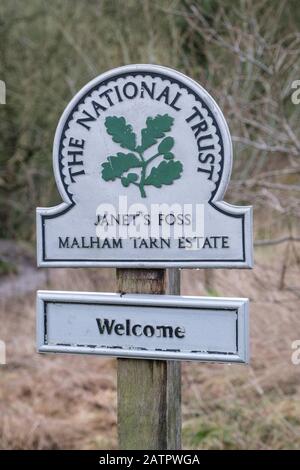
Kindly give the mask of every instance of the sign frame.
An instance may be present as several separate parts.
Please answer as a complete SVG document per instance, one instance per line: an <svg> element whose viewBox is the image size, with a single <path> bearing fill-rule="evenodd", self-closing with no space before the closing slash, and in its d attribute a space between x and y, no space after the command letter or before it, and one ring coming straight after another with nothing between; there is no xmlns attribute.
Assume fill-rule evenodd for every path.
<svg viewBox="0 0 300 470"><path fill-rule="evenodd" d="M37 350L41 353L59 353L82 354L143 359L175 360L213 362L249 363L249 300L244 298L220 298L168 295L116 294L106 293L67 292L61 291L38 291L37 296ZM170 350L123 349L119 347L100 347L92 345L47 344L47 323L48 317L47 304L69 304L71 303L86 305L106 305L145 307L157 307L171 309L179 308L205 310L220 310L226 314L233 311L237 313L235 330L237 350L235 354L231 352L197 351L185 352ZM165 315L161 315L164 321Z"/></svg>
<svg viewBox="0 0 300 470"><path fill-rule="evenodd" d="M202 86L192 79L177 71L166 67L149 64L137 64L116 68L100 75L83 87L73 98L63 112L56 131L53 149L53 164L56 183L63 202L55 207L45 208L37 207L37 258L39 267L108 267L131 268L245 268L252 268L253 262L252 206L236 206L224 202L223 197L230 179L232 164L232 143L230 133L225 119L222 112L212 97ZM215 211L234 220L240 219L241 229L241 246L237 257L223 258L214 256L207 258L200 258L184 259L177 249L177 255L170 259L159 259L156 255L153 259L133 259L129 256L124 259L110 258L106 259L85 257L81 258L62 256L50 256L47 251L49 243L46 236L48 222L66 214L76 205L76 199L69 194L61 174L61 157L60 144L62 133L67 126L70 113L80 104L86 95L100 83L104 83L123 74L142 74L144 73L161 74L165 77L179 81L195 93L199 95L208 108L212 111L222 133L224 144L224 153L220 179L215 190L207 204Z"/></svg>

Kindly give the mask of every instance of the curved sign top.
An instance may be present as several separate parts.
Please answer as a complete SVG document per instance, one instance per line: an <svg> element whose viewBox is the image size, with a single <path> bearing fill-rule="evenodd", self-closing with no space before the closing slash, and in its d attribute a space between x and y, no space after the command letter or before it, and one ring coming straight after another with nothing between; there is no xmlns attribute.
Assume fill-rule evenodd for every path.
<svg viewBox="0 0 300 470"><path fill-rule="evenodd" d="M232 145L229 131L222 112L209 94L195 81L172 69L154 65L129 65L112 70L94 79L75 96L66 108L57 127L53 150L53 163L56 182L63 201L58 207L37 209L38 265L47 266L191 267L252 267L252 207L236 207L222 201L230 177L232 164Z"/></svg>

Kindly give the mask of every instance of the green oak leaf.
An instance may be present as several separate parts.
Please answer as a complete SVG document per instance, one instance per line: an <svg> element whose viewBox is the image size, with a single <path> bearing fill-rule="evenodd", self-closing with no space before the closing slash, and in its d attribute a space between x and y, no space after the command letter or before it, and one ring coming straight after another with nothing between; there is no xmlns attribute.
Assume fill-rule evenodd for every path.
<svg viewBox="0 0 300 470"><path fill-rule="evenodd" d="M133 131L131 125L126 123L125 117L110 116L105 119L105 124L108 134L112 136L113 141L120 144L124 148L134 151L136 148L136 135Z"/></svg>
<svg viewBox="0 0 300 470"><path fill-rule="evenodd" d="M145 181L145 185L152 185L159 188L163 185L169 185L173 183L173 181L180 178L183 167L181 161L176 161L170 160L168 161L162 161L157 167L153 167L149 175Z"/></svg>
<svg viewBox="0 0 300 470"><path fill-rule="evenodd" d="M165 133L170 131L174 121L174 118L173 118L167 114L163 115L158 115L153 118L149 116L146 121L146 128L142 129L141 133L142 135L142 139L141 146L136 149L140 152L144 152L147 149L153 145L157 143L157 140L165 136Z"/></svg>
<svg viewBox="0 0 300 470"><path fill-rule="evenodd" d="M184 167L180 161L175 161L175 156L172 150L174 146L174 138L166 135L171 129L175 119L167 114L162 115L158 115L151 117L150 115L146 120L146 125L141 132L141 145L137 146L136 141L137 139L131 125L127 123L124 117L111 116L106 118L105 123L107 133L111 136L113 141L122 147L128 149L129 153L118 152L114 155L108 156L106 161L102 163L101 175L104 181L113 181L117 178L121 180L121 184L126 188L131 184L138 187L142 198L148 197L145 191L145 186L153 186L160 189L163 185L171 185L175 180L180 178ZM158 143L157 151L151 156L144 157L143 152ZM152 167L152 161L159 157L163 157L163 161L156 167ZM131 171L133 169L141 169L141 172L136 173ZM150 174L148 174L148 168L150 168Z"/></svg>
<svg viewBox="0 0 300 470"><path fill-rule="evenodd" d="M135 155L131 153L125 154L119 151L116 156L109 156L106 161L102 164L102 178L106 181L113 181L117 178L122 176L125 172L133 168L141 167L141 162Z"/></svg>
<svg viewBox="0 0 300 470"><path fill-rule="evenodd" d="M161 154L165 154L169 152L173 148L174 144L174 139L171 137L165 137L161 142L158 147L158 152Z"/></svg>

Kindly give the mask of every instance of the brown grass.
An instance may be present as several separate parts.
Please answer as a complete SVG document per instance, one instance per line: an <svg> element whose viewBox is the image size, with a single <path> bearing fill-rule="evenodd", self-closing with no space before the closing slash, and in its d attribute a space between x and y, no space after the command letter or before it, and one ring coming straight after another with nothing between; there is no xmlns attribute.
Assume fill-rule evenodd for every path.
<svg viewBox="0 0 300 470"><path fill-rule="evenodd" d="M251 300L251 364L246 366L193 363L185 363L183 369L183 434L184 446L188 448L244 449L249 448L266 449L297 448L300 436L300 380L299 367L291 364L291 341L300 339L299 290L289 289L297 286L299 279L299 267L295 264L288 268L285 277L285 288L280 290L282 262L285 256L285 250L272 248L256 253L256 265L253 271L215 270L213 274L214 295L235 296L248 296ZM37 355L35 351L35 321L34 292L14 299L2 299L0 308L1 336L7 343L7 365L0 367L0 447L6 449L97 449L116 448L116 383L115 360L78 356ZM55 289L114 291L114 274L112 270L51 270L47 288ZM206 295L204 272L192 270L182 272L182 294Z"/></svg>

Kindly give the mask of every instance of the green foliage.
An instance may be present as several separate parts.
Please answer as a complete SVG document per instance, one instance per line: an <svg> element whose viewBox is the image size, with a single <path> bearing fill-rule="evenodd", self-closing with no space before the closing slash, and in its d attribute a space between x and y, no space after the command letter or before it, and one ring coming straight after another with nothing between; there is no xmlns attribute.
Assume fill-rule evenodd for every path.
<svg viewBox="0 0 300 470"><path fill-rule="evenodd" d="M128 187L131 183L139 187L142 198L147 196L144 189L145 185L160 188L164 185L171 185L175 180L180 178L183 168L182 163L178 161L173 161L175 155L170 151L174 145L174 138L170 136L165 137L165 134L171 130L174 120L170 115L166 114L147 118L146 123L146 128L142 129L141 136L142 145L136 148L136 136L132 129L131 125L126 123L125 117L111 116L106 118L105 124L108 134L112 136L113 141L118 143L123 147L136 152L136 154L132 153L126 154L120 152L115 156L109 156L106 161L102 164L102 178L106 181L115 181L116 178L120 178L123 186ZM148 149L158 142L163 137L165 138L160 142L154 155L146 160L143 155L144 150ZM147 168L150 163L159 156L163 156L164 160L156 167L152 167L150 174L146 175ZM141 174L132 173L124 174L131 169L141 167Z"/></svg>
<svg viewBox="0 0 300 470"><path fill-rule="evenodd" d="M121 180L121 182L124 187L128 187L130 183L134 183L138 179L138 175L134 173L129 173L126 177L122 177Z"/></svg>
<svg viewBox="0 0 300 470"><path fill-rule="evenodd" d="M136 145L136 136L132 129L132 125L127 125L124 117L118 117L112 116L114 117L107 117L105 121L105 125L108 133L112 136L114 142L118 143L124 148L135 151Z"/></svg>
<svg viewBox="0 0 300 470"><path fill-rule="evenodd" d="M173 124L174 119L166 114L164 115L158 115L154 118L148 117L146 121L146 128L142 129L142 141L141 145L138 150L141 152L143 152L150 147L155 144L156 144L158 139L164 137L166 132L169 132Z"/></svg>
<svg viewBox="0 0 300 470"><path fill-rule="evenodd" d="M180 178L183 167L181 161L175 161L171 160L167 162L163 160L158 166L152 168L150 174L145 181L145 185L152 185L159 188L163 185L168 185L172 184L175 180Z"/></svg>
<svg viewBox="0 0 300 470"><path fill-rule="evenodd" d="M174 139L171 137L167 137L159 144L158 149L159 153L164 154L168 153L173 148L174 144Z"/></svg>
<svg viewBox="0 0 300 470"><path fill-rule="evenodd" d="M121 177L122 174L132 168L136 168L141 167L141 161L132 153L125 154L121 152L117 152L117 156L110 156L107 158L107 162L102 163L102 178L106 181L113 181L117 178Z"/></svg>

